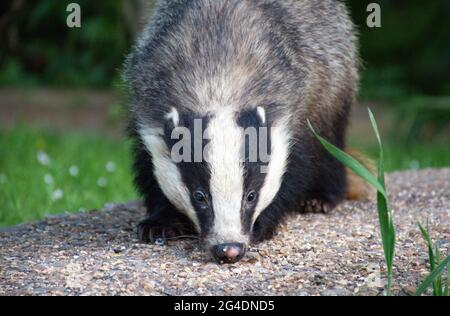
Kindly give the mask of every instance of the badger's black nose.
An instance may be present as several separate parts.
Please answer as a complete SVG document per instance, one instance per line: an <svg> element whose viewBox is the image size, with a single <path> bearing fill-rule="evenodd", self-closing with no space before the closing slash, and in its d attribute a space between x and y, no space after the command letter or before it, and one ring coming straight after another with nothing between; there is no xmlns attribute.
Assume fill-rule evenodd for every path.
<svg viewBox="0 0 450 316"><path fill-rule="evenodd" d="M212 251L213 255L218 262L223 263L234 263L240 260L244 256L245 252L245 248L244 244L240 243L223 243L225 244L220 244L212 247Z"/></svg>

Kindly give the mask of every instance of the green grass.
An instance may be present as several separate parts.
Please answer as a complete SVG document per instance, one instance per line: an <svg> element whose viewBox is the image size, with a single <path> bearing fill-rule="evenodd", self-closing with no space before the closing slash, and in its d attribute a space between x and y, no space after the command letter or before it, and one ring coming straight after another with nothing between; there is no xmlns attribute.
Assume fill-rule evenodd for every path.
<svg viewBox="0 0 450 316"><path fill-rule="evenodd" d="M128 201L137 197L132 184L132 176L130 170L129 144L123 140L115 140L106 136L71 133L60 134L22 126L6 131L0 131L0 227L40 219L49 214L62 213L68 211L90 210L102 207L105 203ZM38 153L41 153L41 161L47 154L51 162L47 165L38 162ZM72 171L79 171L77 176L70 175L69 170L73 165ZM109 161L110 171L105 170Z"/></svg>
<svg viewBox="0 0 450 316"><path fill-rule="evenodd" d="M427 245L429 258L430 270L430 274L422 283L417 290L416 295L421 295L426 291L428 287L432 286L433 290L433 296L449 296L450 270L450 256L448 256L442 261L438 241L434 246L429 233L420 223L418 225L422 235ZM443 281L442 272L447 267L447 280L445 281L445 285L443 285Z"/></svg>
<svg viewBox="0 0 450 316"><path fill-rule="evenodd" d="M384 149L385 171L388 172L403 170L430 168L440 168L450 166L450 152L448 149L448 141L439 137L421 142L415 142L407 144L406 141L389 138L389 136L384 135L383 145ZM377 143L370 140L350 139L349 143L350 147L362 150L366 154L371 157L377 157L379 148Z"/></svg>

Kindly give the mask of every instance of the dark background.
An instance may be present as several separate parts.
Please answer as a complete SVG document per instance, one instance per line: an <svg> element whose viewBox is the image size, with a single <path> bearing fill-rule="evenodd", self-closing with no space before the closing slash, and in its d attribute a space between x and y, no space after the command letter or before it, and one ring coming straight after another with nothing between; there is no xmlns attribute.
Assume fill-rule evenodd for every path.
<svg viewBox="0 0 450 316"><path fill-rule="evenodd" d="M82 29L72 29L65 27L66 13L65 8L70 1L41 0L37 1L13 0L0 3L0 39L2 44L0 51L0 86L33 86L46 85L68 87L112 87L119 79L120 68L124 58L143 19L144 7L152 5L152 1L122 1L118 0L86 1L77 1L82 8ZM360 33L361 53L365 66L361 93L363 97L396 97L411 94L442 95L450 95L450 1L444 0L425 1L421 0L411 0L407 1L391 0L378 1L382 9L382 28L368 28L365 22L368 14L366 10L367 4L374 1L351 0L347 2Z"/></svg>

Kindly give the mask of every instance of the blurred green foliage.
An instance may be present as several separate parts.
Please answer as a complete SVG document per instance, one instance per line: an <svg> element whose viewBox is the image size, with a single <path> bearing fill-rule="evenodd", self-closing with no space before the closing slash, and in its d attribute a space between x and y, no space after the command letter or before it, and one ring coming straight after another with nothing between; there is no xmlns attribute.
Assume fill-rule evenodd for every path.
<svg viewBox="0 0 450 316"><path fill-rule="evenodd" d="M93 87L101 87L110 86L119 75L118 69L122 66L125 54L131 45L132 32L124 17L124 11L123 0L95 1L84 0L76 1L82 7L82 28L67 28L66 23L67 14L66 9L68 4L75 1L56 0L42 0L29 2L13 0L0 3L0 39L2 43L0 54L0 85L46 85L78 87L82 86Z"/></svg>
<svg viewBox="0 0 450 316"><path fill-rule="evenodd" d="M360 48L365 68L362 74L362 89L361 94L362 98L379 99L396 99L413 94L428 95L450 95L450 1L444 0L425 1L421 0L382 0L378 1L368 0L348 0L355 23L359 26L360 36ZM382 28L369 28L366 24L367 15L366 8L370 2L380 3Z"/></svg>
<svg viewBox="0 0 450 316"><path fill-rule="evenodd" d="M43 0L35 1L13 0L0 3L0 39L2 43L0 51L0 85L50 85L76 87L109 87L119 78L121 65L134 37L135 31L130 23L142 20L140 16L144 10L135 10L130 18L127 5L140 0L76 1L82 7L82 27L70 29L65 25L67 14L66 7L70 0ZM450 0L436 0L432 1L414 0L403 1L397 0L347 0L355 22L359 27L362 58L365 66L362 76L362 98L393 99L413 94L428 95L450 95ZM366 9L370 2L378 2L381 6L382 28L369 28L366 24L368 13Z"/></svg>
<svg viewBox="0 0 450 316"><path fill-rule="evenodd" d="M448 135L450 125L450 1L446 0L425 1L421 0L347 0L352 12L354 22L358 26L360 35L360 50L363 62L363 69L361 73L361 82L360 99L374 101L388 105L394 113L394 119L395 123L388 140L395 138L397 143L404 143L402 150L407 155L409 145L419 142L429 142L438 135ZM368 14L366 5L375 1L381 5L381 28L369 28L366 23Z"/></svg>

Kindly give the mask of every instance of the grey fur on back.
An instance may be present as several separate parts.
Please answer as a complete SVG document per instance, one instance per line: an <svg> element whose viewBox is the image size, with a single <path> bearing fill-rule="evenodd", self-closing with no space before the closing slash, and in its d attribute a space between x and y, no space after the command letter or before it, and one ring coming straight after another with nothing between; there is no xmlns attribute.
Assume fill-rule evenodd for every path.
<svg viewBox="0 0 450 316"><path fill-rule="evenodd" d="M269 117L289 117L296 137L302 131L307 117L319 125L319 130L325 131L341 120L346 121L349 109L354 102L358 79L357 70L359 62L353 26L344 3L335 0L191 0L161 0L144 32L127 61L125 79L131 87L134 99L132 108L139 123L161 126L163 115L169 112L171 107L196 113L206 114L218 106L234 106L237 110L264 105Z"/></svg>

